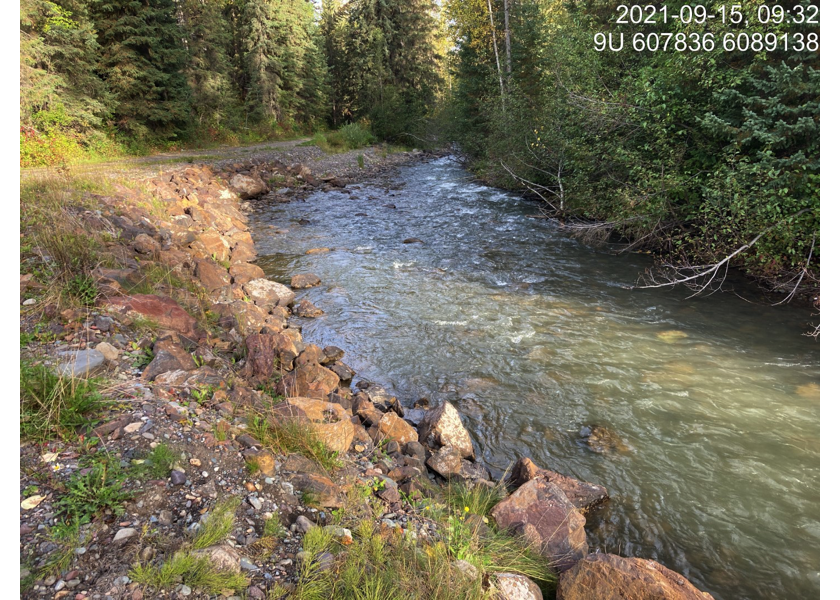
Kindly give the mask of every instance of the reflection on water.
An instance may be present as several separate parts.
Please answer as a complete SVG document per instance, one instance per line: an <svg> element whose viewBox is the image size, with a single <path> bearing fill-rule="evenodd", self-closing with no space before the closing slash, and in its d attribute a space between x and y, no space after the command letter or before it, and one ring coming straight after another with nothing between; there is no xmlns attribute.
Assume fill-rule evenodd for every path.
<svg viewBox="0 0 840 600"><path fill-rule="evenodd" d="M721 599L817 598L819 591L819 345L802 334L810 317L807 311L749 304L728 294L688 300L685 290L628 290L648 263L639 256L613 256L564 237L552 223L526 217L538 212L532 205L476 183L447 159L403 169L400 189L366 186L345 192L317 193L305 201L262 209L253 219L254 234L267 276L286 282L296 272L315 272L324 283L300 294L327 312L323 317L303 322L305 336L318 343L342 346L358 376L391 386L408 405L420 397L451 400L458 406L487 466L498 477L518 456L529 455L542 466L605 485L613 499L588 525L590 545L603 551L657 559ZM318 247L331 247L330 253L304 254ZM591 426L607 431L592 441ZM424 243L402 243L416 237Z"/></svg>

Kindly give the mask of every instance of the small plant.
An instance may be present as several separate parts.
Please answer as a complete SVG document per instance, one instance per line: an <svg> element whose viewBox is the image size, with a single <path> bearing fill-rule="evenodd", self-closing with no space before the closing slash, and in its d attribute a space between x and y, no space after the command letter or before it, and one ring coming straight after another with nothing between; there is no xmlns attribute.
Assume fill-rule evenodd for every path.
<svg viewBox="0 0 840 600"><path fill-rule="evenodd" d="M213 394L216 390L215 386L209 385L200 385L191 390L191 395L199 405L204 405L208 400L212 398Z"/></svg>
<svg viewBox="0 0 840 600"><path fill-rule="evenodd" d="M235 517L235 513L241 502L238 497L231 497L218 503L206 520L197 531L196 536L192 545L197 549L207 548L220 542L229 536L233 528Z"/></svg>
<svg viewBox="0 0 840 600"><path fill-rule="evenodd" d="M365 167L365 159L364 154L360 154L356 156L357 160L357 163L360 169L364 169Z"/></svg>
<svg viewBox="0 0 840 600"><path fill-rule="evenodd" d="M99 291L95 281L90 275L84 274L77 274L66 283L65 287L65 291L78 302L84 306L90 306L94 305L99 295Z"/></svg>
<svg viewBox="0 0 840 600"><path fill-rule="evenodd" d="M172 450L164 443L159 443L146 457L144 463L140 465L141 471L156 479L163 479L169 476L173 467L178 459L177 453Z"/></svg>
<svg viewBox="0 0 840 600"><path fill-rule="evenodd" d="M91 416L106 407L107 403L98 392L98 381L91 379L79 379L60 377L46 366L22 363L20 370L20 433L23 438L42 442L54 437L68 440L74 438L78 429L91 425Z"/></svg>
<svg viewBox="0 0 840 600"><path fill-rule="evenodd" d="M136 358L133 362L133 367L136 368L143 369L151 363L154 358L154 353L151 347L140 348L135 345L135 354Z"/></svg>
<svg viewBox="0 0 840 600"><path fill-rule="evenodd" d="M74 474L67 486L66 494L59 498L55 504L63 516L71 522L86 523L98 514L108 511L120 516L124 511L122 504L133 496L122 489L126 474L120 471L119 461L113 457L101 454L89 467Z"/></svg>
<svg viewBox="0 0 840 600"><path fill-rule="evenodd" d="M256 474L260 471L260 468L257 460L248 456L245 460L246 471L250 477Z"/></svg>

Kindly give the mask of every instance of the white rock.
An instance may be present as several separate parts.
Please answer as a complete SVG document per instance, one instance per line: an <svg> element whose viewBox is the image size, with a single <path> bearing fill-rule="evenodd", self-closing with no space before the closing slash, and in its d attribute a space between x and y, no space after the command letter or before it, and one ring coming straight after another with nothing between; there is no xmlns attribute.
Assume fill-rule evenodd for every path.
<svg viewBox="0 0 840 600"><path fill-rule="evenodd" d="M98 351L104 356L107 361L113 362L117 361L121 353L115 347L110 344L106 342L101 342L94 348Z"/></svg>
<svg viewBox="0 0 840 600"><path fill-rule="evenodd" d="M132 528L123 528L118 531L115 535L113 541L115 543L125 540L137 535L136 529Z"/></svg>

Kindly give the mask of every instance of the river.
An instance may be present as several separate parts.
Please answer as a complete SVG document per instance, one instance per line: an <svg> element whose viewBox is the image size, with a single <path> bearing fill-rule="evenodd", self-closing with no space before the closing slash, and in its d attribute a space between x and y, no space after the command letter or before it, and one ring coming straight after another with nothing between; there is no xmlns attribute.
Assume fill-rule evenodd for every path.
<svg viewBox="0 0 840 600"><path fill-rule="evenodd" d="M358 377L389 386L408 406L421 397L454 402L475 440L478 455L497 478L520 456L531 456L538 465L606 486L612 497L607 506L590 518L587 528L591 549L658 560L719 599L811 599L819 596L819 344L803 334L814 319L807 310L750 303L729 293L689 299L687 289L629 289L651 261L642 255L619 255L571 240L554 223L539 218L535 204L475 182L451 157L400 168L390 184L357 185L348 191L317 192L301 203L262 205L250 219L262 266L268 277L287 283L292 273L313 272L324 284L301 293L327 314L300 322L307 341L342 347ZM611 433L606 444L590 444L583 435L595 424ZM330 253L304 254L315 247L330 247ZM424 243L402 243L412 237Z"/></svg>

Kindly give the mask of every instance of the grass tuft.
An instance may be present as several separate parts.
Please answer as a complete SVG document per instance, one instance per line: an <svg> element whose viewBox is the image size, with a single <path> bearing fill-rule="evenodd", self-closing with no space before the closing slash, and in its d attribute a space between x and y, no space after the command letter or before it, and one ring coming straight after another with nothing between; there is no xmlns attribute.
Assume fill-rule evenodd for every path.
<svg viewBox="0 0 840 600"><path fill-rule="evenodd" d="M184 584L197 591L202 591L212 595L220 594L228 590L236 591L244 589L247 584L247 578L243 573L224 571L216 569L208 558L196 556L184 553L177 553L172 557L159 566L151 565L135 565L129 573L129 577L142 585L146 585L159 590L171 588L178 584Z"/></svg>
<svg viewBox="0 0 840 600"><path fill-rule="evenodd" d="M202 549L217 544L229 536L233 528L235 520L235 512L241 503L239 498L235 497L231 497L218 503L207 519L198 530L192 545L195 549Z"/></svg>
<svg viewBox="0 0 840 600"><path fill-rule="evenodd" d="M74 438L78 430L91 425L93 415L108 405L98 391L99 385L96 380L60 377L49 368L43 365L35 365L23 362L20 368L20 433L22 438L39 442L43 442L56 437L66 440Z"/></svg>
<svg viewBox="0 0 840 600"><path fill-rule="evenodd" d="M308 457L316 462L329 472L339 469L343 464L338 457L338 453L331 450L320 440L315 432L307 422L297 419L289 419L272 423L260 416L254 414L249 421L249 432L265 447L275 452L290 453L298 453Z"/></svg>

